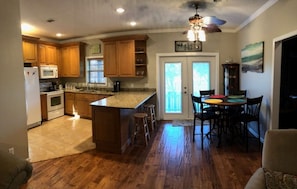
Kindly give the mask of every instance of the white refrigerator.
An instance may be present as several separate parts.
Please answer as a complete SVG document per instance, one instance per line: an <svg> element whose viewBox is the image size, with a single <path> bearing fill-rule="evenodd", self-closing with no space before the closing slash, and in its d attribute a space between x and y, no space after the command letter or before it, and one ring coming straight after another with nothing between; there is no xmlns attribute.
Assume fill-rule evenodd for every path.
<svg viewBox="0 0 297 189"><path fill-rule="evenodd" d="M25 88L26 104L27 121L27 125L28 129L36 126L41 125L41 109L40 94L39 77L38 68L36 67L24 67Z"/></svg>

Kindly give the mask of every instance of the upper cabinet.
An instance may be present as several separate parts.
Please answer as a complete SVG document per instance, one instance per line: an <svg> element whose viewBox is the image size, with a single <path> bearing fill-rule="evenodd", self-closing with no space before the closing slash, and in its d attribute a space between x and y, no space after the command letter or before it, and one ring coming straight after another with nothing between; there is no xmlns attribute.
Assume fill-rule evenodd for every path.
<svg viewBox="0 0 297 189"><path fill-rule="evenodd" d="M146 44L146 40L149 38L145 35L134 35L132 36L124 36L101 39L104 43L104 73L105 77L142 77L146 76L147 71Z"/></svg>
<svg viewBox="0 0 297 189"><path fill-rule="evenodd" d="M40 39L36 38L27 36L22 36L22 40L23 54L23 61L25 62L32 63L32 66L38 66L38 53L37 49L38 41Z"/></svg>
<svg viewBox="0 0 297 189"><path fill-rule="evenodd" d="M58 49L56 45L54 44L50 44L46 42L40 42L38 45L38 55L39 65L44 64L51 64L58 65L58 61L57 54Z"/></svg>
<svg viewBox="0 0 297 189"><path fill-rule="evenodd" d="M85 74L84 73L85 49L85 44L83 43L71 43L67 44L63 44L61 47L60 54L61 57L60 74L61 77L80 77Z"/></svg>

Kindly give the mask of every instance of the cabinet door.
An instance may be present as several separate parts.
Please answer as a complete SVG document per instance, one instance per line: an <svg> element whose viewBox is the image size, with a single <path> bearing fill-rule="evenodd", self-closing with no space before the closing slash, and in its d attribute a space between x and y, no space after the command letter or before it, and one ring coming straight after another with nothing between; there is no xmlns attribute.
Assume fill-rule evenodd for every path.
<svg viewBox="0 0 297 189"><path fill-rule="evenodd" d="M38 55L39 64L46 64L46 49L45 45L41 44L39 44L38 47L38 53L39 57Z"/></svg>
<svg viewBox="0 0 297 189"><path fill-rule="evenodd" d="M117 44L117 60L119 71L118 69L120 77L121 76L128 77L135 76L135 49L134 40L126 40L124 41L118 41Z"/></svg>
<svg viewBox="0 0 297 189"><path fill-rule="evenodd" d="M239 86L239 64L233 63L231 64L223 64L224 72L224 92L225 95L231 95L238 91L239 91L240 87Z"/></svg>
<svg viewBox="0 0 297 189"><path fill-rule="evenodd" d="M39 58L39 64L52 64L56 65L58 64L57 61L57 50L55 46L40 44L39 45L39 50L38 48Z"/></svg>
<svg viewBox="0 0 297 189"><path fill-rule="evenodd" d="M47 96L46 94L42 94L40 95L41 101L41 114L42 120L46 120L48 119L47 110Z"/></svg>
<svg viewBox="0 0 297 189"><path fill-rule="evenodd" d="M116 59L116 42L107 42L105 43L104 44L104 76L107 77L114 77L118 76L118 71Z"/></svg>
<svg viewBox="0 0 297 189"><path fill-rule="evenodd" d="M55 46L46 46L46 61L50 64L58 65L57 64L57 54L56 52L57 50Z"/></svg>
<svg viewBox="0 0 297 189"><path fill-rule="evenodd" d="M75 97L75 104L77 111L78 115L79 115L84 118L91 118L92 116L92 109L90 105L90 103L95 101L99 99L99 95L95 94L87 94L83 93L85 94L76 94Z"/></svg>
<svg viewBox="0 0 297 189"><path fill-rule="evenodd" d="M61 72L62 77L79 77L80 75L80 49L79 45L74 45L76 46L72 46L62 47L61 51L61 55L62 61L61 60L62 74Z"/></svg>
<svg viewBox="0 0 297 189"><path fill-rule="evenodd" d="M23 51L23 58L24 62L27 62L32 63L33 66L37 66L37 61L38 57L37 52L37 43L35 43L27 41L23 41L22 43Z"/></svg>
<svg viewBox="0 0 297 189"><path fill-rule="evenodd" d="M76 109L74 103L75 98L75 94L73 93L65 92L65 114L72 115L76 112Z"/></svg>

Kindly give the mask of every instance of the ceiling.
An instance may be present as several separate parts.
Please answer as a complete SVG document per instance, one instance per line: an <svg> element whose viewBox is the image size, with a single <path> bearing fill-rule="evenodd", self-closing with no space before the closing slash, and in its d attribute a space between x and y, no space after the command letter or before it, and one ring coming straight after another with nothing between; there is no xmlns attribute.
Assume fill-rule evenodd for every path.
<svg viewBox="0 0 297 189"><path fill-rule="evenodd" d="M36 31L28 32L23 32L23 34L28 35L59 40L69 40L69 39L123 32L144 32L148 33L155 32L184 31L189 27L188 18L196 14L194 6L189 6L189 1L183 0L20 0L21 4L21 22L33 25ZM274 4L278 0L204 0L200 0L200 7L198 7L198 14L201 16L215 16L228 22L220 27L223 32L234 32L241 28L246 23L251 20L267 8ZM115 9L122 6L126 11L120 15L116 13ZM138 24L133 27L129 25L129 21L134 21ZM56 37L55 34L58 32L64 34L60 37ZM51 18L54 22L48 22Z"/></svg>

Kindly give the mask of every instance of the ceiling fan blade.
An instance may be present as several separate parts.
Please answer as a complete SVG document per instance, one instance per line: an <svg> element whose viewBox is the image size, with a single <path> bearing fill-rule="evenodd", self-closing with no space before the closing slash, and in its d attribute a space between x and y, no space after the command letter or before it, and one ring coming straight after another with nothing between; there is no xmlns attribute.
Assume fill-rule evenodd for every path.
<svg viewBox="0 0 297 189"><path fill-rule="evenodd" d="M222 32L222 31L217 25L213 24L210 24L205 27L203 27L203 30L208 33Z"/></svg>
<svg viewBox="0 0 297 189"><path fill-rule="evenodd" d="M203 21L203 23L209 25L207 24L211 24L222 25L226 23L226 21L218 18L215 16L206 16L200 19L204 20Z"/></svg>

